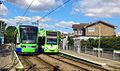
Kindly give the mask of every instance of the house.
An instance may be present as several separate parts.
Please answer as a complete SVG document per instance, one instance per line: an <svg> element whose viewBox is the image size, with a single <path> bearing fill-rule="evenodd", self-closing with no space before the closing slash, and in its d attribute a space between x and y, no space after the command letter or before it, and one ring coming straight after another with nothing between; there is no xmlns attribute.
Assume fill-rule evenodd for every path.
<svg viewBox="0 0 120 71"><path fill-rule="evenodd" d="M98 39L100 38L98 37L105 37L103 36L107 37L110 36L108 37L113 36L115 36L115 32L116 26L110 24L103 21L98 21L96 22L91 23L87 23L73 24L72 26L74 33L74 37L73 38L74 42L74 46L75 48L79 48L80 47L81 49L81 43L80 45L81 40L85 40L85 41L89 39L89 38Z"/></svg>
<svg viewBox="0 0 120 71"><path fill-rule="evenodd" d="M73 24L72 27L74 31L74 35L79 35L77 36L81 35L84 36L85 35L85 31L84 27L88 25L88 23L83 23L79 24Z"/></svg>
<svg viewBox="0 0 120 71"><path fill-rule="evenodd" d="M117 32L116 35L116 37L119 37L120 36L120 32Z"/></svg>
<svg viewBox="0 0 120 71"><path fill-rule="evenodd" d="M94 37L103 36L115 36L115 32L116 26L110 24L103 21L99 21L92 23L90 23L86 24L88 23L84 24L73 24L72 26L74 33L75 36L90 36Z"/></svg>

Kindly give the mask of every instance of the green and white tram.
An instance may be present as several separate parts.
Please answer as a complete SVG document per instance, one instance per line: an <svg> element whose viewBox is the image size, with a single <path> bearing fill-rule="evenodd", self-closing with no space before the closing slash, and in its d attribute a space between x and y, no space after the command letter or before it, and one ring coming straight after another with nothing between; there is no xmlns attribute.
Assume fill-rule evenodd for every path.
<svg viewBox="0 0 120 71"><path fill-rule="evenodd" d="M17 36L16 43L17 43L16 46L16 52L19 53L33 53L37 52L38 36L38 27L27 25L19 25L17 29L17 31L16 38Z"/></svg>
<svg viewBox="0 0 120 71"><path fill-rule="evenodd" d="M59 41L58 31L42 30L40 30L39 33L39 41L38 39L39 46L40 50L39 48L40 51L38 52L51 53L58 53L59 49L58 48L59 44L57 43L59 42L58 39Z"/></svg>

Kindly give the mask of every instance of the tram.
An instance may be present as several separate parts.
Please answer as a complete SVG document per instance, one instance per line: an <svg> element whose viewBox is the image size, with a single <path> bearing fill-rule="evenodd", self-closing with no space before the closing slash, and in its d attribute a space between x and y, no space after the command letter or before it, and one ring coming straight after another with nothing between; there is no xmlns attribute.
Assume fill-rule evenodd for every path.
<svg viewBox="0 0 120 71"><path fill-rule="evenodd" d="M59 40L58 31L46 30L40 30L39 33L38 46L39 44L39 52L46 53L58 53L59 49L58 46L59 48L59 43L58 45Z"/></svg>
<svg viewBox="0 0 120 71"><path fill-rule="evenodd" d="M16 52L19 53L24 53L22 54L31 53L36 53L38 49L38 44L37 46L38 42L38 27L34 26L26 25L19 25L17 29L16 36Z"/></svg>

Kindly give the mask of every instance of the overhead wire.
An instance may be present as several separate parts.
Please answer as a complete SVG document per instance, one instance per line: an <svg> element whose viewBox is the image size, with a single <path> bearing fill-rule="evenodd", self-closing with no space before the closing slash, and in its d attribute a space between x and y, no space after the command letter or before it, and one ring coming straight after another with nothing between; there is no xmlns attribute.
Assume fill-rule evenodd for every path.
<svg viewBox="0 0 120 71"><path fill-rule="evenodd" d="M35 0L32 0L32 1L23 14L24 17L31 6L34 1Z"/></svg>
<svg viewBox="0 0 120 71"><path fill-rule="evenodd" d="M46 17L55 11L60 8L64 5L71 1L72 0L68 0L66 1L61 5L54 9L48 13L44 15L44 16L39 19L40 20L44 19ZM32 0L32 1L29 6L28 6L23 14L24 17L31 6L34 1L35 0ZM15 58L13 61L13 64L15 63ZM2 1L0 1L0 4L2 4ZM13 53L14 51L14 47L12 51ZM12 43L14 42L11 42L12 46L13 44ZM14 56L13 54L12 56ZM13 66L15 65L11 65Z"/></svg>
<svg viewBox="0 0 120 71"><path fill-rule="evenodd" d="M64 5L71 1L72 0L68 0L61 5L51 11L39 19L40 20L44 19L46 17L55 11L60 8Z"/></svg>
<svg viewBox="0 0 120 71"><path fill-rule="evenodd" d="M51 11L43 16L43 17L40 18L39 21L50 15L52 13L66 4L72 0L68 0L66 1L61 5ZM34 1L35 0L32 0L32 1L25 11L23 15L24 17L31 6ZM37 21L38 21L38 20L37 19ZM38 24L39 24L39 23L38 22Z"/></svg>

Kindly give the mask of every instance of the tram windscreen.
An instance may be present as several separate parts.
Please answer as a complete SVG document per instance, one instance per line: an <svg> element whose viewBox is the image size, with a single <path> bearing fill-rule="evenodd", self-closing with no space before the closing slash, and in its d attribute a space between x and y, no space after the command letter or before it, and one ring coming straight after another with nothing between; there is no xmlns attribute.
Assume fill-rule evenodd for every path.
<svg viewBox="0 0 120 71"><path fill-rule="evenodd" d="M57 45L57 38L47 38L47 44L50 44Z"/></svg>
<svg viewBox="0 0 120 71"><path fill-rule="evenodd" d="M24 43L36 43L37 36L38 28L36 27L20 27L20 32L21 42Z"/></svg>
<svg viewBox="0 0 120 71"><path fill-rule="evenodd" d="M47 31L46 34L48 36L57 36L57 32L53 32Z"/></svg>

